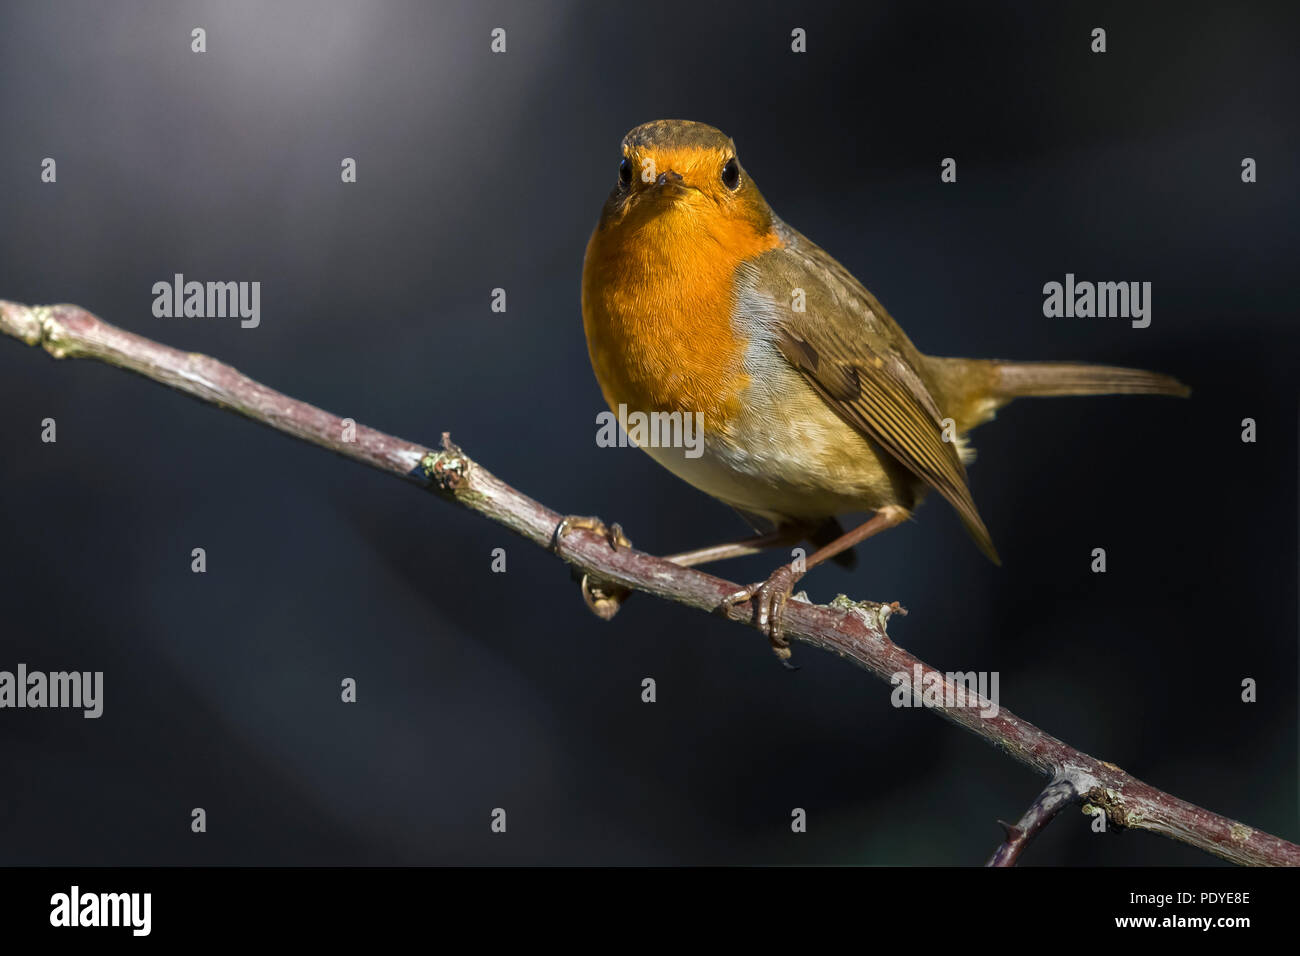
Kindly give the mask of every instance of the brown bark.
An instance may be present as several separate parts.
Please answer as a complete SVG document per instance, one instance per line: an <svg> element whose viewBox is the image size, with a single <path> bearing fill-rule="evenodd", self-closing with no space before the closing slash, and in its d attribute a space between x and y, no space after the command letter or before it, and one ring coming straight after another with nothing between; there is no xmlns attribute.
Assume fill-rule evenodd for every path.
<svg viewBox="0 0 1300 956"><path fill-rule="evenodd" d="M626 547L616 548L597 532L576 526L556 542L555 531L564 517L504 483L443 436L441 448L432 450L357 424L353 441L342 419L268 388L210 357L176 350L112 326L75 305L31 307L0 300L0 332L44 348L56 358L92 358L127 369L311 443L417 483L506 527L537 545L550 549L591 579L644 593L751 624L748 605L723 612L719 606L739 585ZM938 715L974 733L1052 781L990 860L1013 863L1030 839L1067 804L1082 801L1086 813L1104 812L1110 825L1150 831L1245 865L1300 865L1300 846L1188 803L1132 777L1121 768L1081 752L1002 708L990 717L980 714L986 705L979 701L963 706L936 708ZM910 684L915 666L940 681L946 698L960 689L887 638L884 625L890 608L841 600L824 607L792 599L785 612L785 635L839 655L889 683L899 674Z"/></svg>

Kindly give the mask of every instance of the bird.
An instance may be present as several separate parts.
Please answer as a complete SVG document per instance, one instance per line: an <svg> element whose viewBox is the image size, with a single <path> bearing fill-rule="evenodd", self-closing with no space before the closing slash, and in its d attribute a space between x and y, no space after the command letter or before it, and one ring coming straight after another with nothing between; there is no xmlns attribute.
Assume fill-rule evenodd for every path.
<svg viewBox="0 0 1300 956"><path fill-rule="evenodd" d="M637 126L622 138L617 176L586 247L580 293L584 330L595 378L612 412L696 416L703 440L693 451L673 442L642 444L642 449L670 472L740 513L756 532L752 537L668 556L668 560L687 567L807 540L817 549L805 558L782 564L765 579L726 597L726 608L749 603L777 658L790 665L782 614L798 579L828 559L851 565L854 545L909 519L928 491L934 490L954 508L975 544L995 563L1001 562L969 489L966 468L974 454L966 434L1016 397L1125 393L1188 396L1189 388L1164 373L1072 362L1025 362L923 355L872 293L826 251L778 217L739 158L732 138L708 124L685 120L658 120ZM838 516L866 512L871 518L845 533ZM597 518L580 520L607 532Z"/></svg>

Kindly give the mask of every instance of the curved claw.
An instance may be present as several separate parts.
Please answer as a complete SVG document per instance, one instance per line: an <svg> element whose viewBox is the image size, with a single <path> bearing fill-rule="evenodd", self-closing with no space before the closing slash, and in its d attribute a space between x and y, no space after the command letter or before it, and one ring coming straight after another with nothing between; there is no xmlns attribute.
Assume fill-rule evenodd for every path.
<svg viewBox="0 0 1300 956"><path fill-rule="evenodd" d="M587 606L594 614L604 620L609 620L614 616L631 593L628 589L614 583L600 580L584 572L580 581L580 591ZM613 550L632 547L632 543L623 532L620 525L616 523L607 526L597 517L571 515L563 518L555 530L553 537L553 550L558 551L562 540L569 531L578 528L592 531L604 538Z"/></svg>
<svg viewBox="0 0 1300 956"><path fill-rule="evenodd" d="M591 612L607 622L618 612L624 601L632 594L629 590L618 585L592 578L589 574L583 574L580 581L580 589L585 603Z"/></svg>
<svg viewBox="0 0 1300 956"><path fill-rule="evenodd" d="M801 575L797 575L789 565L782 565L773 572L766 581L749 586L726 597L722 602L722 607L729 611L737 604L753 602L755 606L755 624L768 638L775 656L787 666L791 655L789 643L784 634L783 618L785 609L796 582Z"/></svg>
<svg viewBox="0 0 1300 956"><path fill-rule="evenodd" d="M592 531L605 538L612 550L617 550L621 547L632 548L632 542L626 536L618 523L613 523L607 527L599 517L570 515L563 518L554 532L553 539L557 548L560 542L569 531L576 528Z"/></svg>

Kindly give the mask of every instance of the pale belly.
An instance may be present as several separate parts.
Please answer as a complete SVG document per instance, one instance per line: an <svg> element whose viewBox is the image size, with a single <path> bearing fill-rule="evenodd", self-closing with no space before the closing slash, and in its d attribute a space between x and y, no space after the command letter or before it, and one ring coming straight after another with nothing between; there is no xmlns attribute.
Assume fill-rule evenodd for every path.
<svg viewBox="0 0 1300 956"><path fill-rule="evenodd" d="M642 449L682 480L738 509L767 518L777 524L822 519L852 511L873 511L890 504L910 509L917 503L923 487L914 477L838 417L792 369L777 371L769 367L744 394L740 416L724 424L705 422L702 448L649 447Z"/></svg>

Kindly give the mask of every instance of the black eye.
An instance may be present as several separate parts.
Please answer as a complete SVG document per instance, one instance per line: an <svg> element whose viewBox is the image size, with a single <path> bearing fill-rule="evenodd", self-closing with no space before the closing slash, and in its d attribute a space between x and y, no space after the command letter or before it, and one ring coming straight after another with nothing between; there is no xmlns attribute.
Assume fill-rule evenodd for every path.
<svg viewBox="0 0 1300 956"><path fill-rule="evenodd" d="M619 168L619 181L625 187L630 185L632 178L632 169L631 164L628 158L624 157L621 162Z"/></svg>
<svg viewBox="0 0 1300 956"><path fill-rule="evenodd" d="M730 190L734 190L738 188L740 181L740 169L736 158L732 157L726 162L721 171L721 179L724 185Z"/></svg>

